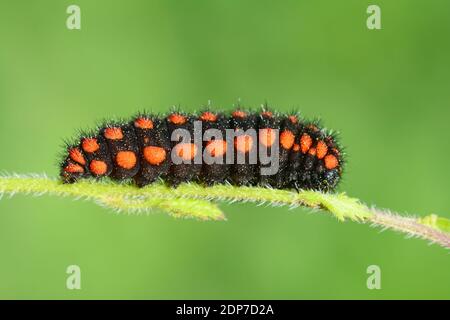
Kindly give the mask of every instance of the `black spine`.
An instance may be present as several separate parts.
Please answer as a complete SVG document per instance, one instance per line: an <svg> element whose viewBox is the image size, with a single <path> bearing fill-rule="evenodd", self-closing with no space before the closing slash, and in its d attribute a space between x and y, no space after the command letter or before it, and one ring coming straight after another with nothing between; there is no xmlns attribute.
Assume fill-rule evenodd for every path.
<svg viewBox="0 0 450 320"><path fill-rule="evenodd" d="M193 163L195 159L190 159L189 163L183 163L177 164L173 163L173 159L171 154L171 162L170 171L166 181L172 186L176 186L183 182L197 181L201 171L202 165ZM176 151L175 146L180 143L189 143L194 144L194 122L196 118L191 116L186 116L186 122L179 124L175 124L168 120L167 118L168 136L171 143L172 153ZM190 133L190 138L182 141L182 136L175 131L177 129L183 129ZM197 152L201 155L202 149L201 143L200 146L197 146ZM189 152L191 150L185 150L185 152ZM199 134L201 137L201 130Z"/></svg>
<svg viewBox="0 0 450 320"><path fill-rule="evenodd" d="M121 129L123 134L123 138L117 140L111 139L106 139L109 149L114 168L110 175L112 179L119 180L123 180L127 179L132 178L138 173L140 167L138 155L140 151L136 136L133 128L130 124L126 124L117 127ZM117 155L122 151L130 151L134 153L136 157L136 164L130 169L121 167L117 162L118 160ZM103 136L105 136L105 131L109 128L105 128L101 131Z"/></svg>
<svg viewBox="0 0 450 320"><path fill-rule="evenodd" d="M200 180L207 185L211 185L219 183L224 183L229 177L230 165L226 163L226 155L227 157L226 150L223 155L217 156L213 159L214 163L209 164L204 161L202 166L202 170ZM217 119L214 121L202 121L202 134L204 134L206 130L214 129L222 135L222 140L227 144L226 137L226 129L229 128L229 119L222 114L217 114ZM210 140L220 140L218 139L211 139L203 142L203 154L205 154L205 150ZM219 161L222 161L221 165Z"/></svg>
<svg viewBox="0 0 450 320"><path fill-rule="evenodd" d="M97 142L99 146L98 150L92 153L87 152L83 151L87 164L86 166L89 174L95 177L100 177L109 176L112 172L114 167L111 158L111 154L107 143L105 138L101 134L97 134L99 135L93 137ZM106 173L102 175L97 175L93 174L89 171L90 165L93 160L101 161L106 163L107 167ZM80 144L80 148L82 151L82 144ZM91 137L86 137L89 138Z"/></svg>
<svg viewBox="0 0 450 320"><path fill-rule="evenodd" d="M294 137L294 144L287 149L283 147L282 142L283 141L279 141L279 170L272 179L272 186L276 188L284 188L291 187L295 184L296 180L296 176L294 175L291 180L290 174L292 170L296 173L296 168L291 168L291 163L297 161L298 154L294 151L295 137L298 137L299 125L297 118L298 117L292 116L291 117L285 116L280 120L280 132L279 130L280 138L283 132L291 133Z"/></svg>
<svg viewBox="0 0 450 320"><path fill-rule="evenodd" d="M134 128L140 149L140 162L141 164L139 173L135 177L136 184L141 187L149 184L155 181L159 178L166 178L170 168L170 151L171 153L170 138L167 126L165 119L161 119L149 116L144 116L145 119L149 119L153 123L153 128L140 128L134 125L134 121L130 125L134 126ZM158 164L151 164L145 157L145 148L150 146L162 148L165 152L165 160Z"/></svg>

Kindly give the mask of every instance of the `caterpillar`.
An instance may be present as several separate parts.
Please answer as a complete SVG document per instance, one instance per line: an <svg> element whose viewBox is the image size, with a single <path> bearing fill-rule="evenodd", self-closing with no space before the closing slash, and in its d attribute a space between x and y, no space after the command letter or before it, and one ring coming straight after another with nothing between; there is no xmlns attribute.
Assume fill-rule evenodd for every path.
<svg viewBox="0 0 450 320"><path fill-rule="evenodd" d="M267 186L279 189L309 189L331 191L335 189L342 175L344 161L343 152L334 133L320 127L318 121L306 121L296 113L277 113L265 107L257 112L239 108L229 114L208 109L197 113L190 114L175 110L163 116L142 112L133 117L131 121L109 121L100 126L94 132L82 133L75 143L66 143L62 162L60 164L60 177L64 183L75 183L78 179L93 177L97 178L108 177L118 181L133 180L138 187L142 187L161 179L174 188L182 182L197 182L207 185L229 183L234 185Z"/></svg>

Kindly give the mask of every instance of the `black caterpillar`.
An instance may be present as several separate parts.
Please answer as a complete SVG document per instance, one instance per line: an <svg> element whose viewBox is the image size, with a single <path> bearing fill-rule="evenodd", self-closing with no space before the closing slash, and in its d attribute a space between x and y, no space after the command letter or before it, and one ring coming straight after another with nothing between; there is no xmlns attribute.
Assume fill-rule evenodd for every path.
<svg viewBox="0 0 450 320"><path fill-rule="evenodd" d="M83 134L75 144L67 144L67 151L61 164L60 174L64 183L72 183L81 178L107 176L116 180L133 179L140 188L161 178L173 187L183 182L194 181L209 185L228 182L234 185L252 185L271 186L278 189L293 188L300 189L333 190L337 185L341 177L343 165L342 151L334 135L319 127L318 122L306 122L295 114L277 114L265 108L258 113L237 109L228 116L224 113L207 110L198 114L190 115L177 111L163 117L142 113L129 122L106 123L94 134ZM267 151L267 156L278 157L278 169L268 175L262 173L261 169L269 166L258 153L255 161L251 162L252 152L264 146ZM176 129L184 129L192 135L213 132L221 134L224 138L211 137L197 144L193 137L180 141L181 136ZM228 131L237 134L230 140L226 135ZM206 162L207 155L219 163ZM256 135L248 134L250 128L256 131ZM182 163L174 161L174 156L182 159ZM196 124L201 124L200 133ZM246 162L237 162L238 158Z"/></svg>

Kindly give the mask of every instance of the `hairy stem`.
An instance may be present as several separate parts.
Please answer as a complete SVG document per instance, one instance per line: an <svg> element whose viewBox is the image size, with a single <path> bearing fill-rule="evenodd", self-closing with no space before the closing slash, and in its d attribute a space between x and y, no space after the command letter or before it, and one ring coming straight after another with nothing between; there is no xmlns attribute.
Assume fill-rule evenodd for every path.
<svg viewBox="0 0 450 320"><path fill-rule="evenodd" d="M35 175L13 175L11 176L0 176L0 195L4 194L13 195L17 193L38 195L49 194L61 196L90 199L101 205L120 211L133 212L145 212L155 209L163 210L176 217L192 217L204 220L224 220L225 216L217 206L211 201L247 202L277 206L288 206L292 208L304 206L314 209L321 209L332 214L340 221L349 220L373 224L380 227L393 229L411 236L416 236L441 245L450 249L450 220L434 215L430 215L422 218L406 217L396 214L368 208L357 199L349 197L342 193L338 194L324 193L316 191L302 191L298 192L258 187L240 187L228 185L218 185L206 187L193 183L183 184L176 188L171 188L161 183L156 183L144 188L138 188L130 184L107 181L83 180L71 185L63 184L57 180Z"/></svg>

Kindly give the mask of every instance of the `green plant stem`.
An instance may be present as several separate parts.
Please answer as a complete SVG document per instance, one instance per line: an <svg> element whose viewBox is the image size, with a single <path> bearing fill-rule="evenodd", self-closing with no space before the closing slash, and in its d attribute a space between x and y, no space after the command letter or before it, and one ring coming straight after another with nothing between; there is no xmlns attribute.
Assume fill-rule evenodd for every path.
<svg viewBox="0 0 450 320"><path fill-rule="evenodd" d="M90 199L99 204L121 212L145 212L155 209L163 210L176 217L192 217L204 220L224 220L225 217L219 208L211 201L248 202L278 206L288 206L292 208L304 206L314 209L321 209L332 214L340 221L349 220L373 224L385 228L390 228L412 236L416 236L450 248L450 221L446 218L430 215L422 218L406 217L400 215L369 208L357 199L349 197L342 193L338 194L324 193L316 191L303 191L299 192L258 187L240 187L228 185L218 185L206 187L193 183L183 184L176 188L171 188L161 183L156 183L143 188L138 188L130 184L107 181L83 180L71 185L61 183L57 180L35 175L14 175L0 177L0 194L13 195L17 193L39 195L47 194Z"/></svg>

